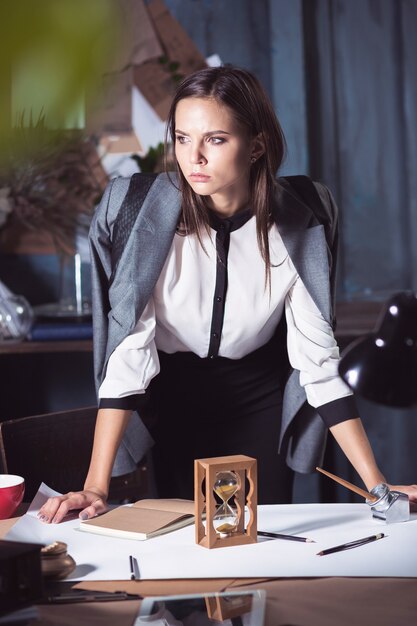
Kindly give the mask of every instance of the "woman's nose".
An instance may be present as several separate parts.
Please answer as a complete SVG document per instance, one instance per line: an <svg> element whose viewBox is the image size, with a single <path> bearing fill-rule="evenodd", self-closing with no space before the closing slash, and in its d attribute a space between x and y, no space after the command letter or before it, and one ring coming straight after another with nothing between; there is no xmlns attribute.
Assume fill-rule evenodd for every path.
<svg viewBox="0 0 417 626"><path fill-rule="evenodd" d="M206 159L200 147L201 146L195 146L191 148L190 158L190 162L193 164L198 164L205 163Z"/></svg>

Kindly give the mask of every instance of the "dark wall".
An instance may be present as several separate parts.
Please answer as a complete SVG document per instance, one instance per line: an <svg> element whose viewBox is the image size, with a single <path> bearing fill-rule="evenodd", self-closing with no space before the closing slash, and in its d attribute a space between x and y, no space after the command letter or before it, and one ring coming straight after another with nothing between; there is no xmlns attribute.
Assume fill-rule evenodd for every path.
<svg viewBox="0 0 417 626"><path fill-rule="evenodd" d="M4 421L32 415L54 412L62 410L96 405L93 370L92 352L58 352L27 354L0 354L0 421Z"/></svg>
<svg viewBox="0 0 417 626"><path fill-rule="evenodd" d="M305 1L305 15L310 26L306 50L306 72L309 77L308 86L310 141L310 172L330 185L337 197L342 211L342 236L339 290L341 296L383 299L394 290L417 289L416 253L413 245L417 226L416 194L417 182L413 173L417 165L416 156L417 90L416 69L417 45L414 33L417 22L417 3L406 0L345 0L329 1Z"/></svg>

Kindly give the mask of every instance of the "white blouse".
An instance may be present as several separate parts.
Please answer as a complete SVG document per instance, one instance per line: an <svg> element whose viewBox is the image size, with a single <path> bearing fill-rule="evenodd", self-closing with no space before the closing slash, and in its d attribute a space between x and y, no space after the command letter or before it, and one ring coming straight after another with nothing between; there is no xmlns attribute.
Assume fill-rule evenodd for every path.
<svg viewBox="0 0 417 626"><path fill-rule="evenodd" d="M289 360L293 368L300 371L300 383L305 389L308 401L314 408L352 394L338 375L339 350L330 325L325 321L298 275L275 224L270 230L271 288L265 285L265 266L257 242L255 217L251 217L244 225L230 233L230 242L227 260L228 275L227 294L224 304L224 316L218 355L232 359L238 359L266 344L271 338L284 311L288 329L287 340ZM151 298L131 334L123 340L109 358L105 377L99 389L99 398L121 398L144 393L153 377L159 373L158 349L167 353L190 351L202 358L208 357L217 267L216 230L212 229L202 235L204 250L195 235L183 236L176 234L166 261Z"/></svg>

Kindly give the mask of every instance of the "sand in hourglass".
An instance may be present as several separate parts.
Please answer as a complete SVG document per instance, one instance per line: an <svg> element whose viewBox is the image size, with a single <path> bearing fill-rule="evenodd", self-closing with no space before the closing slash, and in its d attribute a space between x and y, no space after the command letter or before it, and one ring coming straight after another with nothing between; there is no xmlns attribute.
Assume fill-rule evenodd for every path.
<svg viewBox="0 0 417 626"><path fill-rule="evenodd" d="M239 476L234 471L224 471L217 474L213 489L217 496L222 500L222 504L218 508L213 519L213 525L217 533L222 537L227 537L237 530L239 520L239 516L236 509L232 508L228 502L233 495L237 492L241 485Z"/></svg>

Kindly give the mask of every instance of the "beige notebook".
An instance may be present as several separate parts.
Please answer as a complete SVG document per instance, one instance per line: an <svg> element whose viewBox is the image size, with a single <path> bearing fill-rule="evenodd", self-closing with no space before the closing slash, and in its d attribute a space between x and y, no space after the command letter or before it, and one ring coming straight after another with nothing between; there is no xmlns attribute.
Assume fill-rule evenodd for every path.
<svg viewBox="0 0 417 626"><path fill-rule="evenodd" d="M80 530L100 534L116 537L138 540L144 540L179 529L194 522L194 501L178 499L142 499L129 506L121 506L111 510L98 517L80 522Z"/></svg>

